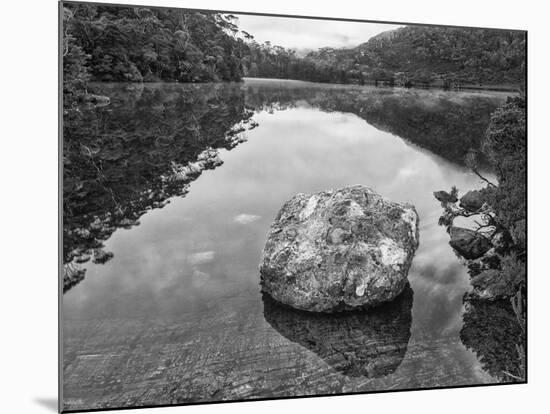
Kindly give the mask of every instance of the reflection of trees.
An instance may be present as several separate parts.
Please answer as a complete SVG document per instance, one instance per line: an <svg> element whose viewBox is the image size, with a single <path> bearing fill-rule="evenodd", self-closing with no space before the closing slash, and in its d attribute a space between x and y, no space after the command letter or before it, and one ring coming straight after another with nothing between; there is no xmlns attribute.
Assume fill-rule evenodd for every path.
<svg viewBox="0 0 550 414"><path fill-rule="evenodd" d="M377 128L399 136L408 141L418 145L452 161L462 164L469 149L479 149L481 140L489 123L490 115L503 100L499 98L473 94L467 95L448 93L437 91L396 90L369 88L304 85L292 88L281 85L261 86L253 84L247 88L247 104L258 109L270 111L291 108L301 101L327 112L346 112L355 114Z"/></svg>
<svg viewBox="0 0 550 414"><path fill-rule="evenodd" d="M334 314L322 314L299 311L286 307L276 302L268 294L263 294L264 317L271 326L286 338L303 346L316 354L335 369L345 375L353 377L363 376L373 378L392 374L400 365L406 352L409 340L412 317L411 312L413 297L412 289L407 285L403 293L393 301L368 311L356 312L345 312Z"/></svg>
<svg viewBox="0 0 550 414"><path fill-rule="evenodd" d="M85 108L64 117L63 179L63 256L65 265L64 284L65 291L84 278L84 272L79 265L91 259L96 263L105 263L113 254L103 251L103 244L117 228L129 228L138 224L138 218L148 210L163 207L170 197L186 194L188 183L197 177L203 169L213 168L220 163L216 152L209 149L232 148L239 142L240 133L245 130L253 113L244 107L244 94L232 85L170 85L137 87L133 84L130 90L125 87L101 87L101 92L110 96L112 104L104 107Z"/></svg>
<svg viewBox="0 0 550 414"><path fill-rule="evenodd" d="M515 381L522 372L519 354L516 348L517 340L522 334L517 318L509 302L505 300L492 301L482 300L467 300L465 304L466 310L463 317L464 323L460 333L461 339L465 346L475 352L480 359L484 369L492 375L502 381Z"/></svg>
<svg viewBox="0 0 550 414"><path fill-rule="evenodd" d="M526 187L526 104L524 96L507 99L505 104L494 112L481 145L482 153L495 173L498 185L486 179L477 171L477 153L471 151L466 158L468 167L488 184L481 190L467 192L461 198L458 206L458 190L453 186L450 193L439 191L433 194L442 204L444 211L438 222L446 227L451 236L450 245L466 259L473 289L464 298L467 310L464 320L463 341L481 356L489 372L501 380L526 381L526 271L526 204L527 200ZM452 224L457 216L475 218L476 230L456 227ZM494 354L493 344L498 346L499 354Z"/></svg>
<svg viewBox="0 0 550 414"><path fill-rule="evenodd" d="M256 126L251 119L253 110L273 112L306 104L327 112L337 111L353 113L380 129L386 130L448 158L461 162L469 147L478 145L478 139L488 124L488 114L497 104L494 99L474 95L457 100L455 94L334 86L321 86L294 82L266 84L252 82L248 84L184 85L127 84L95 86L96 92L110 97L111 104L103 107L90 107L68 112L64 117L64 243L63 256L66 269L64 281L66 289L83 279L81 264L89 260L99 264L108 261L113 255L103 250L103 244L117 228L128 228L138 224L139 217L149 209L162 208L170 197L186 194L188 183L204 169L216 167L220 162L209 148L233 148L242 129Z"/></svg>

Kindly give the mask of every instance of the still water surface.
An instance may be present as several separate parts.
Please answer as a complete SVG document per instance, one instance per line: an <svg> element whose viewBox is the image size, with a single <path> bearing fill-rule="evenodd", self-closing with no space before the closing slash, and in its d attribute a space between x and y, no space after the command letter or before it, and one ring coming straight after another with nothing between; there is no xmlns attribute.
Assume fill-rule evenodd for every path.
<svg viewBox="0 0 550 414"><path fill-rule="evenodd" d="M104 244L115 257L103 264L84 263L86 278L63 295L64 393L65 409L92 408L367 391L487 383L496 381L473 350L463 345L459 334L463 324L463 295L471 288L465 267L451 250L445 229L436 224L442 208L431 192L456 185L461 190L480 188L484 184L453 157L448 147L461 137L453 131L483 131L489 111L504 101L504 94L380 89L355 86L316 85L289 81L247 80L243 84L216 85L144 85L138 95L124 85L99 85L113 101L108 107L89 109L101 112L103 135L120 134L124 123L110 129L109 119L129 115L127 93L143 113L159 111L158 102L138 101L149 92L165 97L199 93L221 99L239 95L252 115L253 128L239 133L247 141L219 152L223 165L204 172L190 184L187 195L172 197L166 207L148 210L134 227L116 229ZM392 200L414 203L420 217L420 244L409 274L410 290L395 303L373 313L317 317L281 308L260 294L258 267L268 228L282 204L299 191L307 193L363 183ZM426 148L433 129L449 140L440 145L440 156ZM439 125L441 116L451 117L447 125ZM485 109L466 111L475 104ZM186 117L185 108L177 116Z"/></svg>

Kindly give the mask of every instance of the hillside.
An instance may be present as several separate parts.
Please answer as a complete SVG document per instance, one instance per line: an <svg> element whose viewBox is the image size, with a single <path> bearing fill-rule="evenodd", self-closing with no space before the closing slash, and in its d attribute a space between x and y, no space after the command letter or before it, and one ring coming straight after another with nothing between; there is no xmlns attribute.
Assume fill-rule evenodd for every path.
<svg viewBox="0 0 550 414"><path fill-rule="evenodd" d="M519 85L523 83L525 55L525 34L521 32L481 29L419 26L409 26L385 32L352 49L322 49L307 55L306 59L321 67L329 65L345 71L350 82L360 82L366 80L391 81L404 84L408 81L418 84L438 83L442 84L482 84L486 85L503 84Z"/></svg>
<svg viewBox="0 0 550 414"><path fill-rule="evenodd" d="M243 40L234 37L238 30L234 22L235 16L213 13L203 13L178 9L159 9L140 7L117 7L69 3L64 5L63 14L65 73L71 73L68 66L77 63L81 71L83 66L87 76L96 81L169 81L190 82L231 81L240 80L242 75L241 58L248 49Z"/></svg>

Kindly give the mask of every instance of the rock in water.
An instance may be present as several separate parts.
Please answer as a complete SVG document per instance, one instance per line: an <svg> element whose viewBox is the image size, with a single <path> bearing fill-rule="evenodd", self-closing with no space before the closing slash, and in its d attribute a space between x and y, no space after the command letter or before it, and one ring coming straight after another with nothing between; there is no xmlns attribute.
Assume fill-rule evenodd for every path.
<svg viewBox="0 0 550 414"><path fill-rule="evenodd" d="M452 226L450 229L450 244L457 253L466 259L473 260L483 256L492 246L490 240L486 237L473 230Z"/></svg>
<svg viewBox="0 0 550 414"><path fill-rule="evenodd" d="M298 194L284 204L271 226L260 264L262 291L271 295L275 300L297 309L318 312L330 312L370 307L392 300L401 293L407 283L407 274L419 241L418 226L418 215L413 205L389 201L365 186L358 185L336 190L323 191L315 194Z"/></svg>
<svg viewBox="0 0 550 414"><path fill-rule="evenodd" d="M481 209L484 203L482 193L477 190L472 190L467 192L464 196L461 197L460 202L460 206L469 212L476 212Z"/></svg>

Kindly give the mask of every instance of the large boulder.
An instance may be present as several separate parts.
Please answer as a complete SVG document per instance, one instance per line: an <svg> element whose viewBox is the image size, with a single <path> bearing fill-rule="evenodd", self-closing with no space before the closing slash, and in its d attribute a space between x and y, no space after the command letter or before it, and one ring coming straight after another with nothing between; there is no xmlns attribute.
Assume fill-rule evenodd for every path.
<svg viewBox="0 0 550 414"><path fill-rule="evenodd" d="M450 229L450 244L459 255L469 260L474 260L484 255L492 246L491 241L486 237L476 231L460 227L452 226Z"/></svg>
<svg viewBox="0 0 550 414"><path fill-rule="evenodd" d="M419 242L418 225L418 215L413 205L389 201L365 186L356 185L337 190L324 191L314 194L298 194L284 204L271 226L260 264L262 290L280 302L297 309L318 312L330 312L370 307L392 300L401 293L407 283L407 274Z"/></svg>

